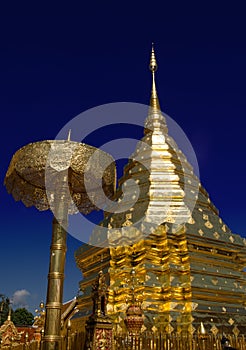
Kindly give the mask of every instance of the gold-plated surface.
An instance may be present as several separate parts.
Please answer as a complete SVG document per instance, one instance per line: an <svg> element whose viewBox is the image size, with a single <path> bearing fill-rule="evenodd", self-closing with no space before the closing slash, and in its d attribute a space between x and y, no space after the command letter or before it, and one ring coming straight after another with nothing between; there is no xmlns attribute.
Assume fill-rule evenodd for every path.
<svg viewBox="0 0 246 350"><path fill-rule="evenodd" d="M110 214L106 212L101 225L108 228L109 249L96 249L85 245L76 252L76 261L84 276L80 284L84 294L79 300L80 316L82 320L86 316L87 310L91 308L90 298L91 284L95 279L96 274L102 266L107 276L109 287L108 311L113 320L116 334L126 331L124 321L131 288L129 281L132 268L135 269L138 282L135 288L135 295L141 304L144 315L143 337L148 336L148 332L161 332L161 334L197 334L202 321L205 328L221 334L225 332L233 333L234 326L238 335L246 333L246 275L244 271L246 263L246 240L231 231L219 216L219 212L210 199L185 156L168 133L166 122L159 109L157 93L154 80L152 89L149 113L145 123L145 134L125 168L115 196L120 201L124 189L124 196L130 200L134 194L132 186L123 183L132 178L137 182L140 193L134 205L123 213ZM154 78L157 67L153 48L150 67ZM98 227L92 234L92 241L98 242ZM99 259L103 252L103 259Z"/></svg>
<svg viewBox="0 0 246 350"><path fill-rule="evenodd" d="M100 349L109 350L114 350L113 341L112 322L110 318L107 314L107 290L108 288L104 274L102 270L100 270L97 277L95 282L92 286L92 293L91 297L93 302L93 309L91 314L86 323L86 337L85 341L84 350L102 350Z"/></svg>
<svg viewBox="0 0 246 350"><path fill-rule="evenodd" d="M21 200L27 207L34 206L39 210L51 209L54 214L48 280L45 323L42 350L56 350L61 348L61 310L63 295L63 288L68 220L68 215L79 211L86 214L97 208L98 204L103 203L104 195L111 197L114 193L116 176L114 163L112 157L107 154L88 145L70 141L70 135L68 140L44 141L29 144L16 152L12 159L5 178L5 185L8 192L12 194L15 200ZM91 191L89 197L85 182L85 173L90 186ZM100 198L99 183L104 192ZM89 161L93 155L93 162Z"/></svg>
<svg viewBox="0 0 246 350"><path fill-rule="evenodd" d="M82 175L85 171L90 157L93 156L93 168L88 172L92 186L95 182L95 192L91 194L92 198L97 196L97 201L100 202L99 194L96 190L98 186L97 177L101 175L102 169L105 169L102 180L102 186L106 196L110 197L114 193L116 177L115 167L113 158L106 153L91 146L77 142L58 140L53 141L48 140L28 144L17 151L14 155L9 166L4 182L8 192L11 193L16 201L21 200L26 207L34 206L39 210L43 211L55 206L53 193L59 185L60 181L58 174L63 172L67 173L67 180L70 197L68 205L68 213L72 214L79 211L86 214L93 210L97 209L95 205L89 197L85 188L84 179ZM47 199L47 193L51 194ZM66 172L62 169L68 169Z"/></svg>
<svg viewBox="0 0 246 350"><path fill-rule="evenodd" d="M9 313L6 321L1 325L0 330L0 348L5 348L6 350L9 346L11 348L19 343L21 339L21 334L18 330L14 324L11 320L11 310L9 307Z"/></svg>
<svg viewBox="0 0 246 350"><path fill-rule="evenodd" d="M218 335L210 334L204 339L197 334L178 334L172 331L171 333L157 333L154 327L153 333L145 334L141 334L137 339L132 337L127 334L122 333L114 337L112 344L115 349L127 350L131 349L140 350L146 349L179 350L199 350L203 349L208 350L221 350L222 335ZM66 335L62 339L61 349L71 350L80 350L84 348L85 341L83 333L72 331L68 327ZM230 346L226 348L231 349L244 350L246 347L246 341L244 336L232 334L227 336L227 342ZM33 340L29 343L27 340L25 344L17 342L12 343L8 346L2 347L6 350L11 350L12 347L16 350L23 350L23 346L27 350L40 350L40 342ZM108 329L99 333L99 340L106 338L107 342L103 341L95 342L99 349L107 348L108 344L109 344L107 334Z"/></svg>
<svg viewBox="0 0 246 350"><path fill-rule="evenodd" d="M158 67L157 64L155 56L154 47L154 45L152 45L152 47L150 63L149 67L152 73L152 89L151 93L150 106L152 110L152 112L159 112L160 110L160 106L156 88L155 79L155 72L156 72Z"/></svg>
<svg viewBox="0 0 246 350"><path fill-rule="evenodd" d="M54 212L52 236L52 240L50 250L50 260L48 278L48 282L46 304L46 313L43 342L43 350L59 349L61 345L61 312L63 297L64 272L65 266L67 230L68 222L68 196L65 187L67 180L67 176L64 175L60 180L59 190L53 195L58 196L59 200L54 197L56 205Z"/></svg>

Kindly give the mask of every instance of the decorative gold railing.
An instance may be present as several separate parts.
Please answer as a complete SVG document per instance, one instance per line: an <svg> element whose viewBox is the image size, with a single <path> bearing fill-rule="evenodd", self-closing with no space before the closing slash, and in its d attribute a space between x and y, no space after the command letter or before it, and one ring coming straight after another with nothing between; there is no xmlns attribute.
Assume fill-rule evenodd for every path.
<svg viewBox="0 0 246 350"><path fill-rule="evenodd" d="M3 350L40 350L40 342L38 341L31 341L31 342L15 344L11 344L7 346L0 345L0 349Z"/></svg>
<svg viewBox="0 0 246 350"><path fill-rule="evenodd" d="M113 342L113 350L223 350L221 343L222 335L215 336L211 334L205 336L193 335L167 334L155 333L145 333L138 336L130 336L126 334L115 335ZM70 337L63 337L62 339L61 350L84 350L84 342L85 338L84 333L72 333ZM37 341L33 341L23 344L13 344L9 346L0 346L0 350L42 350L42 344ZM240 350L246 350L246 340L245 336L228 335L227 337L229 340L231 347ZM94 350L98 349L90 349Z"/></svg>
<svg viewBox="0 0 246 350"><path fill-rule="evenodd" d="M222 336L206 335L194 335L192 336L188 334L180 335L182 334L173 334L149 333L151 334L146 333L139 336L130 337L129 335L121 335L115 336L114 341L115 350L127 350L131 349L136 350L223 350L221 343ZM237 337L233 335L228 337L231 347L240 350L246 350L246 340L244 336Z"/></svg>

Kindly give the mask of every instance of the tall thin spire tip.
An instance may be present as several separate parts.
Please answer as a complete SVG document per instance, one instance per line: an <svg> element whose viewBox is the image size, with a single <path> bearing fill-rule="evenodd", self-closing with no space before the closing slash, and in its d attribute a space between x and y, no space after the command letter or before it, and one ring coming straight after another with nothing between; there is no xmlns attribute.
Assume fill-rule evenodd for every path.
<svg viewBox="0 0 246 350"><path fill-rule="evenodd" d="M154 45L153 41L152 44L151 56L150 61L149 68L152 72L152 73L156 72L157 68L158 68L155 56Z"/></svg>
<svg viewBox="0 0 246 350"><path fill-rule="evenodd" d="M162 129L164 133L167 133L168 131L165 118L161 111L155 82L155 73L157 69L157 63L156 61L154 47L154 43L152 43L151 55L149 67L152 73L152 85L149 109L148 117L147 117L145 125L145 132L146 134L153 130L157 127Z"/></svg>
<svg viewBox="0 0 246 350"><path fill-rule="evenodd" d="M149 67L152 73L152 87L150 103L150 107L151 107L155 110L160 110L160 107L156 89L155 80L155 73L157 69L157 64L155 56L154 47L152 42L152 47L150 61Z"/></svg>

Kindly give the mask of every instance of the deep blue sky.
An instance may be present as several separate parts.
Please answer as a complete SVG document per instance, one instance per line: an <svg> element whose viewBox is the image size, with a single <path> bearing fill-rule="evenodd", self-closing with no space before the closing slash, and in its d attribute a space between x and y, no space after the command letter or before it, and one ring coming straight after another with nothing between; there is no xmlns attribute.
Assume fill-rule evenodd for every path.
<svg viewBox="0 0 246 350"><path fill-rule="evenodd" d="M148 68L151 44L154 40L159 68L157 74L158 91L162 109L180 125L192 143L199 163L201 179L215 205L219 208L222 217L233 231L246 236L245 209L246 187L245 183L246 75L246 28L243 2L170 2L160 1L143 3L139 1L126 2L100 1L63 3L59 2L40 3L15 1L1 6L0 13L0 63L1 165L0 192L1 208L0 292L12 296L16 290L26 290L31 294L25 298L31 312L46 295L46 280L48 265L52 214L47 212L40 213L34 208L28 209L20 202L16 203L3 186L4 177L13 154L21 147L31 142L54 138L60 130L70 119L89 108L105 103L125 101L148 104L150 94L151 78ZM64 300L68 300L76 294L81 276L74 263L73 252L81 244L69 235Z"/></svg>

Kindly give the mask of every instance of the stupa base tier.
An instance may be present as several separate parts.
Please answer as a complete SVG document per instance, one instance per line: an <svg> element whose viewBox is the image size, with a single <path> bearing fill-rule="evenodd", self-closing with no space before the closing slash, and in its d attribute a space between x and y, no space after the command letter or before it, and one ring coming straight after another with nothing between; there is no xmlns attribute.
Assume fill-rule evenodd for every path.
<svg viewBox="0 0 246 350"><path fill-rule="evenodd" d="M162 232L161 238L156 239L156 235L150 236L146 239L130 246L113 248L82 247L77 253L76 257L78 265L85 271L83 281L79 284L83 294L79 299L79 306L80 311L76 317L86 320L92 311L91 292L91 286L95 281L99 270L103 267L108 287L108 313L112 319L114 329L121 333L126 331L124 320L131 293L131 271L135 271L138 281L134 288L135 297L141 304L144 316L143 330L147 332L155 330L165 332L172 330L176 332L185 332L192 333L198 330L202 321L208 332L212 334L222 334L226 332L237 335L246 334L246 322L245 297L243 291L245 287L245 282L239 266L232 262L231 255L224 254L222 258L211 256L207 248L207 255L194 254L194 244L191 248L184 228L176 237L166 232L166 226L162 226L157 229Z"/></svg>

